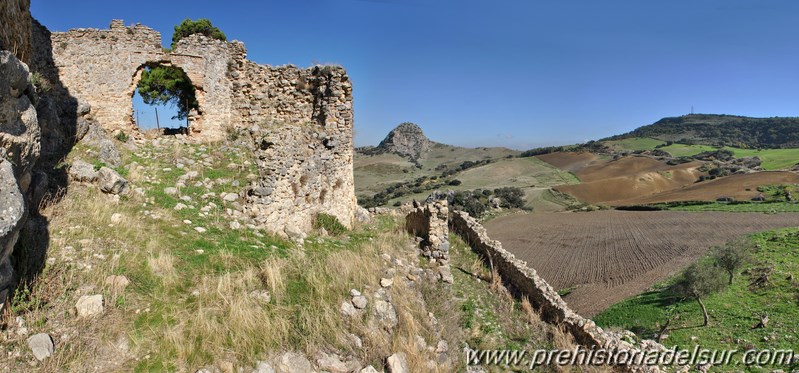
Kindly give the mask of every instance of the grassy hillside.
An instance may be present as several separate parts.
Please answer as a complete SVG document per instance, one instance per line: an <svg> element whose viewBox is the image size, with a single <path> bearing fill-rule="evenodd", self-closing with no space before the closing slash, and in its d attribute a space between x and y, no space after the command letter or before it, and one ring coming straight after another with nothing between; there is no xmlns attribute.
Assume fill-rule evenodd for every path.
<svg viewBox="0 0 799 373"><path fill-rule="evenodd" d="M654 149L658 146L665 144L665 141L646 137L633 137L617 140L605 141L604 144L612 149L617 150L639 151L644 150L650 150Z"/></svg>
<svg viewBox="0 0 799 373"><path fill-rule="evenodd" d="M799 254L795 249L799 243L799 229L793 228L761 233L751 236L756 260L737 273L733 284L721 292L709 296L704 300L711 318L711 326L701 327L702 315L696 300L676 298L667 288L674 280L667 281L656 286L650 291L617 304L594 318L600 326L625 328L638 333L642 337L650 337L659 330L659 326L669 318L679 315L672 323L664 343L668 346L676 345L682 348L690 348L697 345L707 348L737 349L741 351L752 349L764 349L795 348L799 343L799 336L796 332L799 328L799 284L795 278L799 271ZM751 286L754 277L764 269L770 270L769 283L763 287ZM752 328L766 312L771 320L767 328Z"/></svg>
<svg viewBox="0 0 799 373"><path fill-rule="evenodd" d="M434 143L429 152L423 154L416 164L409 159L395 154L386 153L375 155L365 155L357 152L354 158L354 168L356 195L367 195L376 193L383 190L391 184L413 180L423 176L432 176L439 175L444 171L454 168L466 161L498 160L516 156L521 152L505 148L490 147L476 148L466 148Z"/></svg>
<svg viewBox="0 0 799 373"><path fill-rule="evenodd" d="M574 184L579 182L573 174L559 169L534 157L517 158L520 152L504 148L464 148L435 143L416 163L394 154L356 155L354 168L356 193L361 199L389 190L399 183L410 186L410 193L387 199L388 206L414 199L421 200L425 198L435 189L461 191L480 189L494 189L504 187L519 187L524 191L527 203L526 207L541 211L561 211L571 202L565 200L563 195L551 192L550 187L557 185ZM464 162L485 162L489 162L461 169ZM425 178L423 182L419 182L420 178Z"/></svg>
<svg viewBox="0 0 799 373"><path fill-rule="evenodd" d="M739 158L744 157L751 157L758 156L762 161L762 167L766 170L775 170L788 169L799 163L799 148L761 149L747 149L727 146L723 147L719 147L708 145L687 144L676 142L670 145L660 146L658 149L665 151L676 157L693 156L704 152L713 151L720 149L727 149L733 151L735 157ZM640 151L645 150L654 150L657 146L666 144L667 142L651 138L640 138L636 137L617 140L613 140L605 141L605 144L616 150Z"/></svg>
<svg viewBox="0 0 799 373"><path fill-rule="evenodd" d="M336 236L315 230L300 243L277 237L257 228L232 227L231 210L240 209L239 201L224 201L219 194L238 191L254 169L250 151L227 144L200 144L163 140L142 142L131 151L121 147L124 161L119 169L137 190L117 199L99 192L95 186L73 183L57 203L49 202L43 211L49 222L48 262L37 282L18 291L7 314L0 318L5 340L0 362L9 371L83 371L88 366L97 371L251 371L258 360L274 361L286 351L298 352L315 362L318 351L337 352L383 371L386 357L397 351L406 354L411 371L464 371L460 348L466 343L475 348L551 348L551 335L560 335L490 278L490 271L465 244L455 238L451 251L455 285L439 285L424 259L420 259L411 237L403 232L404 218L379 217ZM26 334L49 333L57 343L54 357L37 364L27 348ZM377 320L373 313L379 292L395 306L397 322L391 334L375 329ZM98 293L104 296L104 313L87 320L75 317L75 305L79 296ZM341 314L341 304L350 300L350 289L361 289L370 302L357 318L345 319ZM99 165L96 150L78 144L66 162L79 158ZM110 275L125 276L130 285L119 288L107 281ZM175 186L192 171L197 171L175 194L164 189ZM434 352L442 339L449 343L449 353L439 356ZM393 285L385 289L381 284L381 277L393 278ZM17 319L25 323L27 332L19 331ZM417 347L423 342L434 349Z"/></svg>
<svg viewBox="0 0 799 373"><path fill-rule="evenodd" d="M619 140L640 137L683 142L687 139L699 144L707 145L730 146L744 148L794 148L799 147L799 118L793 117L754 118L728 115L693 114L677 117L664 118L652 124L638 128L628 133L611 137L605 140Z"/></svg>

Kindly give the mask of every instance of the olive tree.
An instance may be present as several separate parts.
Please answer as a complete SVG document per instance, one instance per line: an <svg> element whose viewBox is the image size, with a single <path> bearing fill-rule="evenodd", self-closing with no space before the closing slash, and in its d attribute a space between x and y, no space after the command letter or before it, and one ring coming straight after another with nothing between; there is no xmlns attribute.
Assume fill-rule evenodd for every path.
<svg viewBox="0 0 799 373"><path fill-rule="evenodd" d="M709 263L703 262L697 262L685 269L677 281L672 287L672 291L678 295L695 299L700 306L703 313L703 326L709 325L709 318L707 309L702 299L711 294L722 290L726 285L721 269Z"/></svg>
<svg viewBox="0 0 799 373"><path fill-rule="evenodd" d="M728 275L728 284L732 285L734 274L738 271L750 260L751 254L751 244L747 241L743 239L739 239L730 242L722 246L714 248L711 252L711 256L714 260L717 266L724 270Z"/></svg>

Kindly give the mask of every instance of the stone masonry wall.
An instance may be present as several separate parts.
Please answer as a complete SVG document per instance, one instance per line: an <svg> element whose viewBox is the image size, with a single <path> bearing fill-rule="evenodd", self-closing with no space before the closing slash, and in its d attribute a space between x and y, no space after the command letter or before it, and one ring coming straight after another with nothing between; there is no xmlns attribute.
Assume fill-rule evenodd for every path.
<svg viewBox="0 0 799 373"><path fill-rule="evenodd" d="M622 333L610 333L597 326L592 320L584 318L572 311L555 290L532 269L528 267L526 262L516 259L514 255L503 248L500 242L492 239L488 236L484 227L475 219L464 212L456 211L451 214L450 224L452 231L459 235L479 254L488 260L501 275L505 283L509 284L522 295L528 297L531 303L540 313L542 320L549 323L563 326L566 331L572 335L578 344L588 347L601 347L605 348L631 351L664 351L665 347L651 340L643 340L637 347L622 339ZM623 370L634 371L659 371L658 366L628 366Z"/></svg>
<svg viewBox="0 0 799 373"><path fill-rule="evenodd" d="M4 0L0 2L0 50L8 50L24 63L30 64L33 55L33 51L31 35L31 16L29 8L30 4L30 0Z"/></svg>
<svg viewBox="0 0 799 373"><path fill-rule="evenodd" d="M247 195L249 210L256 220L267 227L281 221L305 231L310 229L313 217L319 213L326 213L337 217L345 226L350 227L354 219L355 198L352 166L353 162L353 137L352 86L344 68L323 65L304 70L293 66L271 67L240 60L232 68L235 122L249 129L261 174L259 179Z"/></svg>
<svg viewBox="0 0 799 373"><path fill-rule="evenodd" d="M440 200L422 205L415 201L413 205L414 209L406 216L406 230L410 233L421 238L420 248L424 256L446 263L449 259L449 234L448 219L449 211L446 200Z"/></svg>
<svg viewBox="0 0 799 373"><path fill-rule="evenodd" d="M244 45L239 42L225 42L195 35L182 39L170 54L162 50L160 33L142 25L126 27L121 20L114 20L109 30L77 29L50 35L53 59L60 81L72 97L91 106L93 118L110 133L116 130L135 132L131 100L145 65L160 64L178 66L186 72L196 89L200 114L192 117L192 136L206 140L221 140L234 131L250 133L261 175L247 191L248 211L261 226L271 231L285 232L287 227L309 231L314 216L322 211L335 216L346 226L352 226L356 204L352 171L353 139L352 86L344 68L322 65L302 70L294 66L275 67L260 65L247 60Z"/></svg>

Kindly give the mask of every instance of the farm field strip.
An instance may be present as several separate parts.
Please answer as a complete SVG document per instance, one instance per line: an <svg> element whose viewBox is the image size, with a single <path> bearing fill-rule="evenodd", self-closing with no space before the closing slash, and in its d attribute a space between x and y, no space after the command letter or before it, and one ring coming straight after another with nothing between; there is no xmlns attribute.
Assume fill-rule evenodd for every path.
<svg viewBox="0 0 799 373"><path fill-rule="evenodd" d="M502 242L505 248L524 260L557 290L574 289L565 299L576 311L589 316L625 298L641 292L678 271L712 246L719 245L735 237L760 231L797 225L799 213L774 214L710 212L699 213L668 211L656 212L600 211L588 213L546 213L510 215L489 221L485 225L491 237Z"/></svg>

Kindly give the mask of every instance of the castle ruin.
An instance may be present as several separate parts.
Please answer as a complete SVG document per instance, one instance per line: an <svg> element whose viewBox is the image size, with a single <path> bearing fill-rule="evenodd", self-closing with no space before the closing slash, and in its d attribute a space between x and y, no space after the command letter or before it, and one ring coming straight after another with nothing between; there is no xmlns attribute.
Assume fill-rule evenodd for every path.
<svg viewBox="0 0 799 373"><path fill-rule="evenodd" d="M352 225L355 205L352 166L353 155L352 136L353 131L352 86L344 68L334 66L317 66L307 69L290 66L275 67L260 65L247 60L245 47L240 41L226 42L199 35L192 35L179 41L173 51L164 50L159 32L142 25L127 26L120 20L113 20L108 30L84 29L48 33L55 74L70 96L91 105L93 119L109 132L135 133L137 129L133 118L132 99L143 71L148 66L163 65L179 67L186 73L195 88L200 110L191 116L191 137L211 141L222 140L232 131L246 131L252 136L260 173L259 179L246 193L249 211L260 225L269 230L279 232L290 226L308 231L314 214L322 212L334 215L346 226Z"/></svg>

